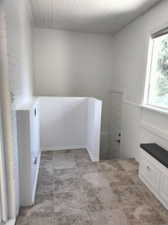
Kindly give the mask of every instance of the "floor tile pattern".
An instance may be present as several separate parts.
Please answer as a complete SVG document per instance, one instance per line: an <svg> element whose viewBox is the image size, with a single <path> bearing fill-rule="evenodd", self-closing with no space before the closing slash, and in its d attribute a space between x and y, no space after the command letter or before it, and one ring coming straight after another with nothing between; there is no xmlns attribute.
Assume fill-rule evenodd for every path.
<svg viewBox="0 0 168 225"><path fill-rule="evenodd" d="M138 164L134 159L126 160L108 160L99 162L91 162L87 153L85 150L80 149L78 150L71 150L52 152L48 152L42 153L38 184L35 205L31 207L21 208L19 216L17 220L17 225L164 225L168 224L168 212L138 178Z"/></svg>

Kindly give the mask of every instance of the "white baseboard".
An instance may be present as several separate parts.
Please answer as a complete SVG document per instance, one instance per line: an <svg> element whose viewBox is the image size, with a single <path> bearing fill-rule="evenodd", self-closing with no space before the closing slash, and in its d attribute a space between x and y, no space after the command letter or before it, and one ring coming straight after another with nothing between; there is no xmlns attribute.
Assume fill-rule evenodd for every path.
<svg viewBox="0 0 168 225"><path fill-rule="evenodd" d="M59 151L66 150L81 149L86 149L86 146L79 145L75 145L73 146L62 146L48 147L42 147L42 151Z"/></svg>

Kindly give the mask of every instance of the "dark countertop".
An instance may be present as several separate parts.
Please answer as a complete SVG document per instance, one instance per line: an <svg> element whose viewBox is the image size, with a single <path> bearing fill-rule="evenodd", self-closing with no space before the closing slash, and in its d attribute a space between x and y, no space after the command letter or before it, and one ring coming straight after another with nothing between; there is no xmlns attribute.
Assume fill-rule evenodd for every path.
<svg viewBox="0 0 168 225"><path fill-rule="evenodd" d="M166 167L168 168L168 151L163 148L157 144L155 143L150 143L146 144L141 144L140 147L145 151L156 159L162 164Z"/></svg>

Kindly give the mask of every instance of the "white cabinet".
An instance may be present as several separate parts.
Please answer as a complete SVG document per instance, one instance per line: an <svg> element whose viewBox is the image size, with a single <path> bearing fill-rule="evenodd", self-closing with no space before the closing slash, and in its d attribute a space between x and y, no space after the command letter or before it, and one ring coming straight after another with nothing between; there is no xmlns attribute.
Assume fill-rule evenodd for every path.
<svg viewBox="0 0 168 225"><path fill-rule="evenodd" d="M149 159L144 157L141 162L140 167L140 175L144 177L145 181L147 182L149 186L155 190L158 190L159 186L160 175L160 171L158 169Z"/></svg>
<svg viewBox="0 0 168 225"><path fill-rule="evenodd" d="M153 157L147 153L145 151L141 150L141 158L139 172L139 176L140 178L146 185L155 196L161 201L164 206L168 209L168 169L157 160Z"/></svg>
<svg viewBox="0 0 168 225"><path fill-rule="evenodd" d="M165 173L164 175L164 172L161 176L160 185L160 195L166 205L168 206L168 170L166 175Z"/></svg>
<svg viewBox="0 0 168 225"><path fill-rule="evenodd" d="M34 203L37 181L38 174L40 159L40 155L39 132L39 112L38 101L27 106L26 106L18 108L16 112L17 123L18 139L19 162L19 166L20 188L20 202L21 206L26 206L31 205Z"/></svg>

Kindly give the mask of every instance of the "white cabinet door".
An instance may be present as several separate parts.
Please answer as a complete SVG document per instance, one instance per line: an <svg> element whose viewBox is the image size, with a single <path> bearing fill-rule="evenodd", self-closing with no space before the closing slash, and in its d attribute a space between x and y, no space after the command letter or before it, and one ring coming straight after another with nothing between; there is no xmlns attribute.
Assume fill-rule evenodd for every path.
<svg viewBox="0 0 168 225"><path fill-rule="evenodd" d="M160 172L156 166L154 164L150 162L150 160L143 158L143 159L140 165L140 175L144 178L146 182L151 188L157 192L159 188L160 178Z"/></svg>
<svg viewBox="0 0 168 225"><path fill-rule="evenodd" d="M162 173L161 177L160 188L160 195L163 201L164 201L168 208L168 174L164 173L166 174Z"/></svg>

